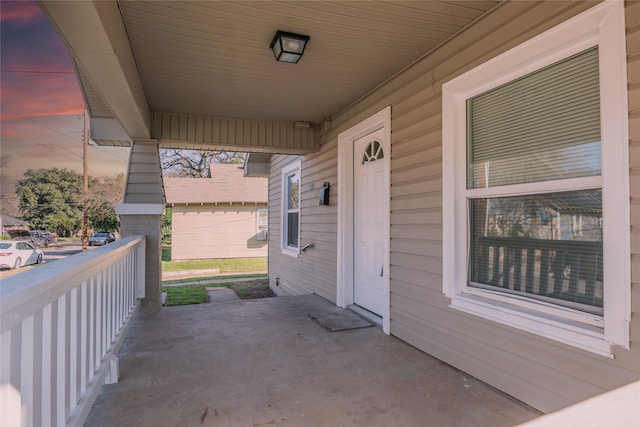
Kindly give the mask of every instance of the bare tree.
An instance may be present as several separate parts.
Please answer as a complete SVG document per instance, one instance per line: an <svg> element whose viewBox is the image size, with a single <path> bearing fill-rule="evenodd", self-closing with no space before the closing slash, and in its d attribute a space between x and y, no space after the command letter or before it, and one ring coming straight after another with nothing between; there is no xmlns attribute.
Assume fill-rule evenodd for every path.
<svg viewBox="0 0 640 427"><path fill-rule="evenodd" d="M92 178L90 182L90 193L87 198L89 222L94 229L113 231L119 228L119 221L115 211L115 206L122 201L125 185L125 177L122 173L115 177L106 177Z"/></svg>
<svg viewBox="0 0 640 427"><path fill-rule="evenodd" d="M16 193L12 192L7 192L0 195L0 213L13 217L20 217L21 215L19 204L19 199Z"/></svg>
<svg viewBox="0 0 640 427"><path fill-rule="evenodd" d="M219 151L191 150L175 149L160 149L160 158L163 174L167 176L182 177L210 177L210 163L237 164L243 164L247 155L246 153Z"/></svg>

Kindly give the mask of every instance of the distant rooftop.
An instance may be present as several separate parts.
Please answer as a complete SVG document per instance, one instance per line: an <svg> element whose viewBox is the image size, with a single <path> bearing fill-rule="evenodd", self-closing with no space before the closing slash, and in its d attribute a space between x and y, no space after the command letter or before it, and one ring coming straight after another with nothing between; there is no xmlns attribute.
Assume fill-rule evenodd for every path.
<svg viewBox="0 0 640 427"><path fill-rule="evenodd" d="M8 227L8 226L13 227L29 227L29 223L20 219L9 216L4 214L0 214L0 222L3 226Z"/></svg>
<svg viewBox="0 0 640 427"><path fill-rule="evenodd" d="M212 178L181 178L163 177L167 204L226 203L232 202L259 203L268 203L268 178L243 177L243 165L231 164L212 164L210 168Z"/></svg>

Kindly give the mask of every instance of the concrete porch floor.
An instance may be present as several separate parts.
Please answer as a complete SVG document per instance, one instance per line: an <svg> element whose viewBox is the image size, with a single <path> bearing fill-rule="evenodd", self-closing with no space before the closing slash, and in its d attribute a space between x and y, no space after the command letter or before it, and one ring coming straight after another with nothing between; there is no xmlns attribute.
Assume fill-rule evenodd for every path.
<svg viewBox="0 0 640 427"><path fill-rule="evenodd" d="M540 413L481 382L433 358L392 336L387 336L377 326L338 332L328 332L308 316L312 310L336 310L333 304L316 295L307 295L165 308L158 314L138 314L119 353L120 377L118 384L104 385L85 426L384 426L513 426L538 417Z"/></svg>

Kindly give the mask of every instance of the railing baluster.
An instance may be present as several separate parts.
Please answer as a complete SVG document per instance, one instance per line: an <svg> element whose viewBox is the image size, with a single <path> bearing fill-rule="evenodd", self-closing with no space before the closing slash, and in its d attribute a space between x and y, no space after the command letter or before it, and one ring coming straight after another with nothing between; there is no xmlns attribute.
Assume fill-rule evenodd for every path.
<svg viewBox="0 0 640 427"><path fill-rule="evenodd" d="M57 377L56 386L56 425L63 425L67 419L68 403L68 392L69 388L68 377L68 346L67 346L69 335L67 331L69 314L67 302L68 293L58 298L57 310L58 312L57 318L56 351L57 356L56 365L56 373Z"/></svg>
<svg viewBox="0 0 640 427"><path fill-rule="evenodd" d="M553 291L551 295L555 297L560 298L563 292L564 282L565 255L564 251L560 250L556 250L554 259L553 272L554 279L553 284Z"/></svg>
<svg viewBox="0 0 640 427"><path fill-rule="evenodd" d="M103 303L102 292L103 286L102 273L98 272L96 276L96 312L95 339L94 362L95 366L99 366L103 353L102 342L103 344L102 332L102 328L103 316L102 311Z"/></svg>
<svg viewBox="0 0 640 427"><path fill-rule="evenodd" d="M20 406L19 381L16 380L16 373L21 374L20 363L20 358L19 354L21 347L20 343L15 340L20 337L17 331L22 329L19 324L17 327L6 331L0 335L0 349L1 353L0 362L0 382L3 392L7 393L3 398L2 404L4 408ZM3 411L0 415L0 421L2 425L12 426L21 424L20 415L17 410L13 412Z"/></svg>
<svg viewBox="0 0 640 427"><path fill-rule="evenodd" d="M567 262L571 269L569 275L569 286L567 298L572 301L579 301L578 289L578 285L580 269L580 257L579 253L573 252L569 252L567 255Z"/></svg>
<svg viewBox="0 0 640 427"><path fill-rule="evenodd" d="M489 273L490 251L490 246L487 244L477 244L478 252L477 254L475 254L478 258L476 262L479 268L478 275L478 281L482 283L489 283Z"/></svg>
<svg viewBox="0 0 640 427"><path fill-rule="evenodd" d="M535 259L536 251L532 248L526 248L526 254L527 258L526 259L526 293L534 293Z"/></svg>
<svg viewBox="0 0 640 427"><path fill-rule="evenodd" d="M95 290L96 280L95 276L90 279L88 284L89 288L88 318L88 329L87 368L87 382L92 378L95 371L94 359L95 343L95 326L96 322L95 318L96 312Z"/></svg>
<svg viewBox="0 0 640 427"><path fill-rule="evenodd" d="M117 280L111 278L105 290L105 299L104 334L104 347L105 349L109 348L109 344L113 339L113 335L110 334L113 329L113 325L111 323L113 316L113 289L117 284Z"/></svg>
<svg viewBox="0 0 640 427"><path fill-rule="evenodd" d="M513 263L513 248L506 244L504 246L504 255L503 268L502 273L503 287L510 289L513 289L513 280L511 276L511 272Z"/></svg>
<svg viewBox="0 0 640 427"><path fill-rule="evenodd" d="M587 304L594 304L597 298L596 295L596 284L597 258L596 254L590 253L592 254L585 255L583 265L582 267L585 275L585 297Z"/></svg>
<svg viewBox="0 0 640 427"><path fill-rule="evenodd" d="M80 290L75 288L71 290L70 310L69 311L70 320L69 355L69 377L69 404L67 416L70 416L70 411L75 405L78 400L78 394L80 377L79 373L80 367L79 360L80 344L79 337L80 339L79 316L79 306L78 302Z"/></svg>
<svg viewBox="0 0 640 427"><path fill-rule="evenodd" d="M522 290L522 247L518 246L514 249L514 280L513 289L520 291Z"/></svg>
<svg viewBox="0 0 640 427"><path fill-rule="evenodd" d="M0 383L5 384L11 382L10 374L12 369L11 363L12 359L16 357L13 353L14 353L14 349L11 342L12 336L12 330L8 330L0 335L0 349L1 353L0 362Z"/></svg>
<svg viewBox="0 0 640 427"><path fill-rule="evenodd" d="M42 330L41 353L42 357L41 366L41 416L40 425L47 426L52 424L52 416L51 418L52 407L51 403L52 389L53 371L52 366L55 360L54 352L52 347L54 329L53 308L51 303L43 308L42 315L42 322L41 326Z"/></svg>
<svg viewBox="0 0 640 427"><path fill-rule="evenodd" d="M87 322L89 298L88 287L88 279L81 284L80 313L81 313L80 320L81 339L80 340L80 384L79 389L80 391L85 389L87 384L88 356L87 357L88 349L88 327Z"/></svg>
<svg viewBox="0 0 640 427"><path fill-rule="evenodd" d="M34 425L33 420L34 396L34 363L33 359L34 355L34 316L30 316L22 322L22 344L20 352L20 356L22 361L21 366L20 388L21 402L26 407L33 408L25 416L24 425L29 426Z"/></svg>
<svg viewBox="0 0 640 427"><path fill-rule="evenodd" d="M546 248L542 248L540 255L541 259L540 260L540 270L539 293L541 295L548 295L549 271L549 250Z"/></svg>
<svg viewBox="0 0 640 427"><path fill-rule="evenodd" d="M493 247L492 277L491 283L497 286L501 286L500 279L500 273L501 269L500 268L501 263L502 247L497 245Z"/></svg>
<svg viewBox="0 0 640 427"><path fill-rule="evenodd" d="M32 405L33 409L32 413L34 426L39 426L43 425L42 420L42 402L43 374L42 366L43 364L43 315L43 311L42 309L33 314L33 353L32 357L33 381L33 396Z"/></svg>

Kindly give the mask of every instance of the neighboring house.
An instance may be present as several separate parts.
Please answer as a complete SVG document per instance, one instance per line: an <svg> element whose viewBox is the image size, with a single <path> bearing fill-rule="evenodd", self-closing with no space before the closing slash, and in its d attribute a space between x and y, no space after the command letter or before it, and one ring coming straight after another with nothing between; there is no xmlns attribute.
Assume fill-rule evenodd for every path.
<svg viewBox="0 0 640 427"><path fill-rule="evenodd" d="M167 203L172 209L172 260L259 257L267 257L267 178L244 177L242 166L231 164L211 164L211 178L164 178L165 192Z"/></svg>
<svg viewBox="0 0 640 427"><path fill-rule="evenodd" d="M24 236L29 237L30 226L28 222L3 214L0 214L0 226L2 235L7 235L13 238L15 237Z"/></svg>

